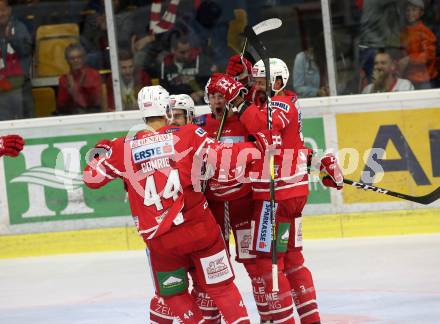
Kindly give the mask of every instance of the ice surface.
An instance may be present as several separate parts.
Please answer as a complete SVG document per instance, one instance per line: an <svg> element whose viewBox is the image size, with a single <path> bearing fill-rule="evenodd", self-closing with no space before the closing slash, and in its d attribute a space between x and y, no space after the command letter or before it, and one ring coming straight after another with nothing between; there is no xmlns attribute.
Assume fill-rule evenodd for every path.
<svg viewBox="0 0 440 324"><path fill-rule="evenodd" d="M440 235L413 235L407 236L353 239L315 240L305 242L306 263L313 272L318 293L318 300L323 323L440 323ZM84 324L101 323L106 324L147 323L146 301L151 297L152 289L145 253L141 251L66 255L46 257L0 260L0 323L5 324ZM252 323L258 323L258 316L252 298L250 285L242 266L235 264L237 277L236 282L242 292L252 318Z"/></svg>

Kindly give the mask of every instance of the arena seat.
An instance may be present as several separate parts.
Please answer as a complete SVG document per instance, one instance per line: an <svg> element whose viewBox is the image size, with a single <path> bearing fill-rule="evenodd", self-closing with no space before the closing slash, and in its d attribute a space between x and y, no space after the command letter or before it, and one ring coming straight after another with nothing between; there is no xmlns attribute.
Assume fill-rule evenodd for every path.
<svg viewBox="0 0 440 324"><path fill-rule="evenodd" d="M67 46L72 43L80 43L78 24L72 23L67 24L45 25L38 27L36 34L36 49L34 65L35 67L35 77L44 77L57 76L68 72L69 68L64 56L64 51Z"/></svg>
<svg viewBox="0 0 440 324"><path fill-rule="evenodd" d="M53 88L49 87L40 87L38 88L33 88L32 93L34 100L35 113L36 117L44 117L51 116L56 109L56 101L55 92Z"/></svg>

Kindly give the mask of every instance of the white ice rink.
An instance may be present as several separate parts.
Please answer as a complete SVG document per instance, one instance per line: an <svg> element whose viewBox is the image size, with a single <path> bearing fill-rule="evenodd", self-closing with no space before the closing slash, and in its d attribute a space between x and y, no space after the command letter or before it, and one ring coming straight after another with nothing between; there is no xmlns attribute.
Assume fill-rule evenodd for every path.
<svg viewBox="0 0 440 324"><path fill-rule="evenodd" d="M314 240L305 242L306 263L313 272L318 293L318 300L323 323L351 323L440 323L440 235L414 235L408 236L352 239ZM68 255L46 257L0 260L0 324L83 324L100 323L104 324L147 323L146 302L152 292L149 271L146 264L146 257L143 251ZM258 322L256 310L252 303L250 286L242 267L237 264L236 269L237 277L236 281L242 291L254 324Z"/></svg>

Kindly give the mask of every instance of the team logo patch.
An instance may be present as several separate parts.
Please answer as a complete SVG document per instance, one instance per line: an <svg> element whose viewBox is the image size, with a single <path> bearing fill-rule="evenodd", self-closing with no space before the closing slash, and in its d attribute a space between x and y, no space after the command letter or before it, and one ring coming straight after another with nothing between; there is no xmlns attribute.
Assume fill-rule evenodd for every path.
<svg viewBox="0 0 440 324"><path fill-rule="evenodd" d="M205 258L201 258L200 260L203 270L205 278L207 284L212 284L225 281L233 277L233 273L229 261L228 257L224 249L216 254Z"/></svg>
<svg viewBox="0 0 440 324"><path fill-rule="evenodd" d="M272 236L271 230L270 207L270 201L264 201L260 215L260 218L256 243L256 250L262 252L270 252L271 248L271 244ZM277 204L275 204L275 208L274 213L275 213L277 208Z"/></svg>
<svg viewBox="0 0 440 324"><path fill-rule="evenodd" d="M195 132L198 136L202 137L206 135L207 134L206 131L199 127L200 128L197 128Z"/></svg>
<svg viewBox="0 0 440 324"><path fill-rule="evenodd" d="M131 142L132 151L132 155L134 163L138 163L153 159L168 157L174 155L174 147L173 138L172 134L160 134Z"/></svg>
<svg viewBox="0 0 440 324"><path fill-rule="evenodd" d="M302 217L297 217L299 218L295 218L295 234L294 243L295 247L302 247Z"/></svg>
<svg viewBox="0 0 440 324"><path fill-rule="evenodd" d="M203 115L195 117L193 119L193 124L197 125L198 126L205 126L206 124L207 117L206 115Z"/></svg>
<svg viewBox="0 0 440 324"><path fill-rule="evenodd" d="M174 128L170 128L166 130L165 131L166 134L173 133L180 130L180 128L176 127Z"/></svg>
<svg viewBox="0 0 440 324"><path fill-rule="evenodd" d="M297 96L296 95L292 95L291 100L292 103L296 103L297 101Z"/></svg>
<svg viewBox="0 0 440 324"><path fill-rule="evenodd" d="M182 267L174 271L164 272L156 272L156 277L158 282L160 294L163 296L168 296L180 293L187 290L188 286L188 282L185 270Z"/></svg>
<svg viewBox="0 0 440 324"><path fill-rule="evenodd" d="M251 234L250 229L241 229L243 230L238 230L236 231L237 243L238 257L241 259L249 259L254 258L257 256L249 254L249 251L251 247Z"/></svg>
<svg viewBox="0 0 440 324"><path fill-rule="evenodd" d="M282 110L287 113L288 111L289 113L289 105L286 103L279 101L271 101L271 107L274 108L278 108Z"/></svg>
<svg viewBox="0 0 440 324"><path fill-rule="evenodd" d="M277 236L277 251L280 252L286 252L287 250L287 246L289 238L290 227L290 223L279 223L278 227Z"/></svg>
<svg viewBox="0 0 440 324"><path fill-rule="evenodd" d="M221 142L226 143L235 143L244 142L244 136L222 136L220 139Z"/></svg>

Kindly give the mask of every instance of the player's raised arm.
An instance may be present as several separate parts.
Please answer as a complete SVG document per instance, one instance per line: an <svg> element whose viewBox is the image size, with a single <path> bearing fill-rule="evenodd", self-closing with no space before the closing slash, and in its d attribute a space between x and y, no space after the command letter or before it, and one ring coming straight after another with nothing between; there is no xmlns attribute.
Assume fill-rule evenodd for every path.
<svg viewBox="0 0 440 324"><path fill-rule="evenodd" d="M120 139L114 141L106 140L102 140L96 144L94 148L89 153L91 159L88 163L83 172L83 180L86 186L92 189L98 189L114 179L122 177L122 172L113 165L114 163L111 158L116 147L120 143Z"/></svg>
<svg viewBox="0 0 440 324"><path fill-rule="evenodd" d="M213 75L209 87L212 92L218 92L225 96L228 105L238 112L241 121L249 133L253 133L267 129L267 109L265 109L266 103L266 82L263 61L259 61L254 66L252 71L255 83L251 90L252 96L247 95L247 90L242 83L227 75L218 73ZM279 59L273 58L270 60L271 68L271 82L270 86L272 91L271 106L273 110L272 115L272 127L276 130L281 131L287 128L292 121L300 120L298 110L295 106L297 99L294 93L284 89L287 83L289 76L288 68L284 62ZM254 102L247 100L247 98L253 97Z"/></svg>

